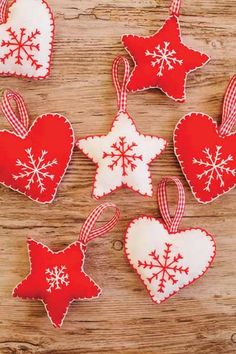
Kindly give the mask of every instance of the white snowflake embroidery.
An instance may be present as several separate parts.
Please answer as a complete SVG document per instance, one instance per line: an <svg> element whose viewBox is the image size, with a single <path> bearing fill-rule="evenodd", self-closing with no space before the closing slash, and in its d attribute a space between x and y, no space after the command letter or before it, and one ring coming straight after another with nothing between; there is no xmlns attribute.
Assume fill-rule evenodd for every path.
<svg viewBox="0 0 236 354"><path fill-rule="evenodd" d="M14 180L23 179L27 178L27 182L24 189L30 190L31 186L33 186L36 182L41 194L46 190L44 179L48 179L53 180L55 175L48 173L47 169L57 164L57 160L55 159L51 161L45 162L45 156L49 153L45 150L42 150L41 155L36 159L32 153L32 149L31 147L25 150L26 154L27 154L28 162L23 162L18 158L16 162L16 166L20 167L22 172L17 175L12 174Z"/></svg>
<svg viewBox="0 0 236 354"><path fill-rule="evenodd" d="M35 67L37 71L42 66L34 56L34 53L40 51L39 43L35 43L36 38L40 35L40 31L37 29L29 34L27 36L25 28L21 28L19 35L10 27L7 31L9 34L9 41L2 40L1 47L9 48L8 52L0 59L3 64L11 57L15 57L15 64L23 65L23 59L30 62L31 66Z"/></svg>
<svg viewBox="0 0 236 354"><path fill-rule="evenodd" d="M148 50L146 50L145 55L148 56L152 57L153 61L151 61L151 64L154 68L157 64L159 66L159 70L157 74L159 77L163 76L163 72L166 67L169 71L170 70L174 69L174 65L177 64L181 65L183 64L183 60L181 59L177 59L175 56L176 53L175 50L170 50L169 45L171 44L168 42L164 42L164 46L162 49L160 45L156 46L153 52L151 52Z"/></svg>
<svg viewBox="0 0 236 354"><path fill-rule="evenodd" d="M137 144L135 143L128 144L126 140L126 137L119 137L119 140L111 146L112 151L110 153L104 152L103 154L103 158L107 158L110 157L112 162L111 163L111 164L107 166L112 170L120 164L120 166L122 170L122 174L123 176L127 176L127 172L128 168L130 168L132 172L137 166L135 162L136 160L142 161L142 155L138 155L133 151L136 146L137 148Z"/></svg>
<svg viewBox="0 0 236 354"><path fill-rule="evenodd" d="M156 268L157 272L152 273L152 276L146 279L151 283L154 279L159 281L157 290L159 293L163 293L165 289L167 281L171 281L172 285L177 284L176 273L183 273L188 274L189 270L189 267L183 268L183 266L178 266L179 263L183 258L181 254L177 254L175 257L171 255L172 251L171 250L172 244L165 243L165 247L164 252L162 256L158 255L156 250L153 251L148 255L153 259L148 262L146 261L138 261L138 267L141 267L145 269L148 268L151 270Z"/></svg>
<svg viewBox="0 0 236 354"><path fill-rule="evenodd" d="M236 169L232 169L227 166L229 162L233 161L233 156L228 154L227 158L222 158L222 151L221 153L222 146L216 146L215 154L211 152L209 148L204 148L203 152L205 156L205 160L193 158L193 163L203 167L204 171L200 174L197 175L198 179L200 180L205 177L206 177L205 187L204 190L210 192L210 190L213 180L217 179L220 183L220 187L224 187L224 178L223 180L224 174L236 176Z"/></svg>
<svg viewBox="0 0 236 354"><path fill-rule="evenodd" d="M46 279L49 285L49 286L47 289L47 291L51 293L53 288L58 290L62 288L62 286L66 286L66 287L70 284L69 277L68 273L65 272L67 268L63 265L61 266L54 266L51 270L50 268L46 269L45 274L47 276Z"/></svg>

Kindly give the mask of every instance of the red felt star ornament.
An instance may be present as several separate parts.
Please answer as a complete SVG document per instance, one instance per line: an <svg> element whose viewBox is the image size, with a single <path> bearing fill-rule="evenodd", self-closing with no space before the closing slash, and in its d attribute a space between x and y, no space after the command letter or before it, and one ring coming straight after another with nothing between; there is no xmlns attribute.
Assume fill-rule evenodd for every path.
<svg viewBox="0 0 236 354"><path fill-rule="evenodd" d="M18 297L39 300L43 302L48 315L51 321L55 327L61 327L63 320L67 313L70 303L77 300L96 298L100 295L101 290L97 284L83 271L84 255L84 249L82 244L78 241L73 243L63 250L59 252L53 252L45 245L32 239L28 239L28 248L31 270L29 275L14 289L13 296Z"/></svg>
<svg viewBox="0 0 236 354"><path fill-rule="evenodd" d="M58 252L53 252L45 245L32 239L28 239L28 250L31 270L28 276L20 283L16 287L13 291L13 296L25 299L42 300L49 318L55 327L61 327L70 305L75 300L80 300L96 298L101 294L101 288L84 272L83 268L86 248L86 244L95 237L101 236L113 228L117 222L119 217L119 211L114 204L106 203L99 206L91 213L82 227L79 240L71 244L63 250ZM116 212L112 219L104 225L94 230L92 230L99 217L105 209L110 207L115 208Z"/></svg>
<svg viewBox="0 0 236 354"><path fill-rule="evenodd" d="M168 18L161 29L153 35L144 37L135 35L126 35L122 36L122 41L127 51L133 59L135 66L127 85L127 89L134 92L151 88L160 88L166 95L174 100L181 102L185 101L186 95L185 91L187 75L192 71L205 65L210 60L209 56L186 46L182 41L179 20L172 8L171 9L172 15Z"/></svg>

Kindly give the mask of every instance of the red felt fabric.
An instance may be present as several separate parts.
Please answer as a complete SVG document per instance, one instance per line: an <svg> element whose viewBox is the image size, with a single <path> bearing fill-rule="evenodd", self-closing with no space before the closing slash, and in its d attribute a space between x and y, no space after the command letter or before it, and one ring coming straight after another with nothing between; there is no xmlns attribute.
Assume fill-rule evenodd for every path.
<svg viewBox="0 0 236 354"><path fill-rule="evenodd" d="M28 242L28 246L31 269L29 274L21 283L17 285L13 292L13 296L25 299L37 299L43 302L48 315L51 321L56 328L61 326L66 315L70 304L73 300L80 299L87 299L97 297L101 294L101 289L94 283L92 279L85 274L83 270L83 266L85 254L85 247L78 241L73 243L65 249L59 252L54 252L41 243L40 243L31 239ZM59 282L58 288L56 285L51 287L51 291L47 291L51 286L47 280L51 276L45 272L49 269L51 271L55 270L55 266L59 269L64 266L63 275L67 275L66 281L69 283L67 284Z"/></svg>
<svg viewBox="0 0 236 354"><path fill-rule="evenodd" d="M176 154L183 171L189 183L193 193L198 201L204 203L210 202L219 196L225 193L231 189L236 185L236 133L223 136L219 134L218 126L211 117L200 113L191 113L180 120L176 127L174 134L174 142ZM213 170L214 163L216 166Z"/></svg>
<svg viewBox="0 0 236 354"><path fill-rule="evenodd" d="M208 62L209 58L207 55L191 49L182 43L179 22L178 18L175 16L171 16L166 21L162 28L158 32L151 36L143 37L135 35L125 35L122 37L122 41L126 49L133 59L135 63L135 67L130 77L127 87L129 91L136 91L151 88L159 88L171 98L178 101L183 102L185 99L185 90L187 74ZM157 51L158 44L162 50L165 46L165 42L169 44L167 50L175 52L170 56L182 61L182 63L174 63L171 58L170 63L173 69L169 69L165 62L162 72L162 76L158 76L158 72L160 71L160 63L153 66L152 63L156 59L146 54L147 51L152 52Z"/></svg>
<svg viewBox="0 0 236 354"><path fill-rule="evenodd" d="M10 131L0 131L0 182L10 188L24 194L34 200L43 203L51 202L54 198L59 184L65 172L70 161L72 152L74 147L74 139L72 127L67 119L57 114L45 114L37 119L30 129L27 135L23 138ZM33 176L32 169L32 161L29 154L35 162L35 165L41 168L41 182L37 177L36 173L31 184L29 179ZM39 165L39 159L44 153L43 160ZM42 174L46 173L50 176L43 176ZM32 149L30 154L28 149Z"/></svg>

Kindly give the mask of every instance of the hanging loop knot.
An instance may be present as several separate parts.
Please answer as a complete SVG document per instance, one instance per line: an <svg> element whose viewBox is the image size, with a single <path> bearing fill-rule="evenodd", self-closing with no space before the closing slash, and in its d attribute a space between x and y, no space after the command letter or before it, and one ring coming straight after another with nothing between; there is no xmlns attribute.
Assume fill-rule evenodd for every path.
<svg viewBox="0 0 236 354"><path fill-rule="evenodd" d="M118 208L115 204L111 203L104 203L95 208L89 215L85 222L84 223L81 229L79 239L80 242L85 245L93 239L99 237L100 237L107 233L114 228L118 221L120 216L120 212ZM111 209L109 208L113 208L115 209L115 213L113 217L101 227L94 229L94 227L101 215L106 209Z"/></svg>
<svg viewBox="0 0 236 354"><path fill-rule="evenodd" d="M170 14L178 17L180 13L180 9L182 0L172 0L170 7Z"/></svg>
<svg viewBox="0 0 236 354"><path fill-rule="evenodd" d="M176 177L164 177L161 181L158 186L157 193L160 211L163 219L169 231L174 233L178 231L178 228L184 213L185 207L185 195L184 188L180 180ZM174 182L177 187L178 191L178 200L177 207L173 219L170 215L167 199L167 183L169 182Z"/></svg>
<svg viewBox="0 0 236 354"><path fill-rule="evenodd" d="M120 56L116 58L115 57L112 68L112 75L117 94L117 103L119 112L126 112L127 104L127 83L129 78L130 68L128 60L125 58ZM122 82L120 82L119 77L119 68L122 63L124 66L124 73Z"/></svg>
<svg viewBox="0 0 236 354"><path fill-rule="evenodd" d="M219 131L221 135L226 135L230 133L232 129L236 122L236 74L230 81L226 91L223 104L222 121Z"/></svg>
<svg viewBox="0 0 236 354"><path fill-rule="evenodd" d="M10 90L6 90L3 95L3 97L1 105L1 109L6 118L19 136L24 137L27 133L28 132L29 120L28 114L25 103L22 97L19 93ZM16 104L18 112L18 116L14 113L10 100L14 100Z"/></svg>
<svg viewBox="0 0 236 354"><path fill-rule="evenodd" d="M8 10L8 0L0 0L0 24L2 24L6 23Z"/></svg>

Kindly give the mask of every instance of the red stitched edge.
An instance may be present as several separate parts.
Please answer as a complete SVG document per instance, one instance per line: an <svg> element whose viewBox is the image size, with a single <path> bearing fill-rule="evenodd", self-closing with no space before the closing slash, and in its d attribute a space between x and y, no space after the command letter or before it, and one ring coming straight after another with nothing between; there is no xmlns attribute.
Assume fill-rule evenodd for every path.
<svg viewBox="0 0 236 354"><path fill-rule="evenodd" d="M45 0L41 0L42 4L46 5L46 9L48 9L51 21L51 42L49 43L50 49L49 56L47 72L44 76L37 76L39 77L34 76L30 76L27 74L18 74L15 72L0 72L0 76L11 76L19 78L25 78L29 79L40 80L45 79L49 77L51 73L51 68L52 60L53 48L55 32L55 25L54 16L51 9L48 4ZM8 9L6 18L5 23L7 22L10 12L11 8L17 1L18 0L13 0Z"/></svg>
<svg viewBox="0 0 236 354"><path fill-rule="evenodd" d="M96 166L96 170L94 179L93 183L92 196L97 200L98 200L103 197L123 188L127 188L135 192L137 192L143 196L147 197L152 197L153 195L153 187L150 168L150 164L156 159L160 156L167 146L168 145L167 140L163 138L156 135L142 134L137 128L133 119L129 114L128 112L118 112L113 121L110 129L108 133L113 129L114 125L118 118L122 113L127 115L128 119L130 119L132 123L135 127L139 135L147 136L158 138L163 140L164 142L164 146L160 153L155 156L147 165L148 167L148 171L150 175L149 179L149 183L151 186L151 194L150 196L146 193L144 194L139 191L140 190L136 190L131 186L127 185L127 183L123 183L115 188L106 193L104 193L100 196L95 196L94 191L97 178L97 172L99 165L99 164L95 162L93 158L88 155L83 149L79 147L79 141L82 140L86 140L90 138L97 137L104 137L108 136L104 134L98 135L88 135L83 138L79 138L76 142L75 144L79 150L81 150L86 157L93 161L93 162Z"/></svg>
<svg viewBox="0 0 236 354"><path fill-rule="evenodd" d="M152 217L145 215L143 215L139 217L132 220L128 225L124 238L124 253L128 260L130 265L138 276L142 281L150 296L152 300L155 304L160 304L164 302L168 299L175 295L180 290L192 284L197 280L201 278L207 271L210 267L216 255L216 242L213 236L206 231L205 229L201 228L188 228L179 230L177 233L169 232L168 229L162 220L157 219L159 218ZM210 238L213 243L214 248L214 252L205 270L200 274L192 280L190 281L186 284L180 287L175 291L168 296L158 302L154 300L153 296L150 291L147 287L142 277L137 271L137 270L131 262L128 251L127 246L128 232L132 225L132 224L141 219L145 219L157 221L162 224L168 233L170 235L174 235L186 232L187 231L193 230L197 230L201 231L206 234L206 237L210 237Z"/></svg>
<svg viewBox="0 0 236 354"><path fill-rule="evenodd" d="M204 53L198 50L194 50L192 47L188 46L188 47L183 43L180 28L179 18L175 15L170 15L166 20L162 26L153 34L149 36L141 36L135 35L135 37L144 38L142 37L149 38L150 38L156 35L164 26L170 19L174 17L176 19L178 26L179 38L182 45L192 50L192 51L200 53L201 55L205 54L204 55L208 56L208 60L203 64L200 66L196 67L192 70L188 71L185 75L184 86L184 95L182 98L178 99L175 98L166 93L163 89L157 86L153 86L143 87L142 89L136 90L130 90L130 92L144 91L148 89L158 89L162 91L166 96L175 101L180 103L184 103L186 99L186 85L188 74L206 65L211 59L211 57ZM132 72L128 80L127 84L127 86L130 81L133 75L133 73L137 66L137 64L134 58L125 45L123 41L123 36L134 36L131 34L128 35L122 35L121 37L121 41L125 49L134 62L134 67Z"/></svg>
<svg viewBox="0 0 236 354"><path fill-rule="evenodd" d="M23 192L13 188L12 186L6 184L0 180L0 184L10 189L19 193L20 194L24 195L31 200L40 204L49 204L53 202L55 198L60 184L65 175L66 172L69 166L72 156L74 148L75 142L74 132L71 124L67 118L59 114L55 113L45 113L35 119L33 123L29 129L26 135L27 136L29 132L33 129L34 125L38 122L38 120L43 118L49 115L54 115L52 116L64 119L65 124L68 124L71 131L72 142L71 147L71 152L64 170L59 181L58 182L55 186L54 193L52 193L52 196L50 200L43 202L40 201L36 199L34 199L27 195ZM6 132L15 136L21 139L25 139L13 132L6 130L0 130L0 133L5 132Z"/></svg>
<svg viewBox="0 0 236 354"><path fill-rule="evenodd" d="M208 201L203 201L198 197L196 196L196 192L190 181L187 177L184 166L183 165L183 161L180 160L180 157L178 153L177 141L176 136L176 132L179 128L183 121L189 118L194 114L195 115L200 115L205 117L209 119L215 126L216 132L220 137L224 139L228 137L228 136L235 135L236 137L236 132L232 132L229 134L225 135L221 135L219 132L219 127L213 118L206 114L199 112L191 112L186 115L178 121L175 128L173 133L173 137L174 153L181 168L183 174L185 178L188 183L192 193L195 198L198 202L203 204L207 204L217 199L221 196L229 192L236 187L236 183L231 187L230 187L217 195L217 196L212 198Z"/></svg>

